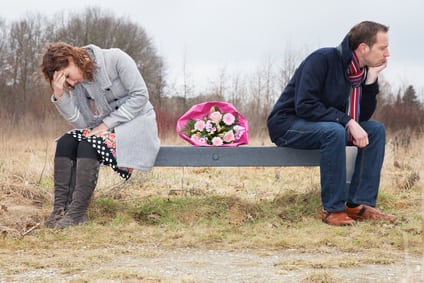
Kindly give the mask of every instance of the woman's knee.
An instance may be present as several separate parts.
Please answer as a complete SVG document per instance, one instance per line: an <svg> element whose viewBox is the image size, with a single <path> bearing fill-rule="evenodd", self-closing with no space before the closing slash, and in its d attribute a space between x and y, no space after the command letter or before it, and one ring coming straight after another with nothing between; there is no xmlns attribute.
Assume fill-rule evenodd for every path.
<svg viewBox="0 0 424 283"><path fill-rule="evenodd" d="M100 156L97 152L97 150L88 142L84 140L83 140L79 143L78 147L77 156L79 158L86 158L100 160Z"/></svg>
<svg viewBox="0 0 424 283"><path fill-rule="evenodd" d="M73 160L75 160L76 156L76 153L78 145L78 141L69 134L65 134L57 140L55 157L67 157Z"/></svg>

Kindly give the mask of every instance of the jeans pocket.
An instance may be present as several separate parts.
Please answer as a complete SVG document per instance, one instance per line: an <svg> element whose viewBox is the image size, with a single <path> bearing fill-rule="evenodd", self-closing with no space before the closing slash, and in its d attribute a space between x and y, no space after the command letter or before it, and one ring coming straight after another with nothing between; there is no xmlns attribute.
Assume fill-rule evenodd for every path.
<svg viewBox="0 0 424 283"><path fill-rule="evenodd" d="M283 147L284 146L289 146L293 143L297 141L298 139L302 137L304 132L296 130L288 130L283 136L279 137L277 141L279 146Z"/></svg>
<svg viewBox="0 0 424 283"><path fill-rule="evenodd" d="M287 141L283 138L285 137L279 137L276 141L277 146L282 147L287 146Z"/></svg>
<svg viewBox="0 0 424 283"><path fill-rule="evenodd" d="M296 145L299 141L303 140L304 136L304 132L303 131L293 130L289 130L280 138L283 143L284 146L289 146Z"/></svg>
<svg viewBox="0 0 424 283"><path fill-rule="evenodd" d="M283 144L282 146L286 146L291 147L302 149L319 149L320 147L320 141L321 140L317 139L317 136L310 132L298 130L288 130L285 135L284 135L279 139L281 140Z"/></svg>

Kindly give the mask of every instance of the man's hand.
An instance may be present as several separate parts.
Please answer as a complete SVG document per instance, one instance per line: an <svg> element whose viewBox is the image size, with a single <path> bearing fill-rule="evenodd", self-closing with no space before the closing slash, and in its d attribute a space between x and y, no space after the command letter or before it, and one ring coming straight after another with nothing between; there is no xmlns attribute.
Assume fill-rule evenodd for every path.
<svg viewBox="0 0 424 283"><path fill-rule="evenodd" d="M366 80L365 84L371 84L375 82L377 80L379 73L387 67L387 60L385 63L379 66L373 67L368 67L368 71Z"/></svg>
<svg viewBox="0 0 424 283"><path fill-rule="evenodd" d="M353 140L353 144L359 147L359 148L363 148L367 146L369 144L368 135L366 131L353 119L352 119L348 122L347 127L348 131L351 136Z"/></svg>

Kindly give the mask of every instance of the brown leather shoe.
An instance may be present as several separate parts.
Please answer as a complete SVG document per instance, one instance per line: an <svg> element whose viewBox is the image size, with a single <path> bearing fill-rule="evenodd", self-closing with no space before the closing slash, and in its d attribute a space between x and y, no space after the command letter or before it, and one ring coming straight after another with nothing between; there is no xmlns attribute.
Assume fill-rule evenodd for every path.
<svg viewBox="0 0 424 283"><path fill-rule="evenodd" d="M360 205L354 208L350 208L346 207L346 212L349 217L356 220L370 219L379 220L384 220L395 221L396 219L395 215L385 214L374 208L370 206L366 205Z"/></svg>
<svg viewBox="0 0 424 283"><path fill-rule="evenodd" d="M327 212L326 210L322 210L322 221L330 225L341 226L349 225L353 225L355 222L355 220L349 217L345 211L333 212Z"/></svg>

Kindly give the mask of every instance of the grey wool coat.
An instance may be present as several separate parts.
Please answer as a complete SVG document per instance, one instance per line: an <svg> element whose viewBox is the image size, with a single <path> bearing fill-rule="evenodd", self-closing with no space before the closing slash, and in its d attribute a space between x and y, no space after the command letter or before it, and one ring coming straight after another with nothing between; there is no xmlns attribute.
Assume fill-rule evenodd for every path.
<svg viewBox="0 0 424 283"><path fill-rule="evenodd" d="M127 54L118 48L102 49L94 45L89 45L85 47L97 67L92 81L85 81L76 85L75 88L58 99L51 98L59 112L72 126L79 129L86 128L93 128L104 122L110 129L114 128L116 136L116 157L118 166L147 171L151 169L155 161L160 145L156 121L156 116L152 105L149 100L147 88L134 60ZM97 111L95 115L90 105L94 102Z"/></svg>

